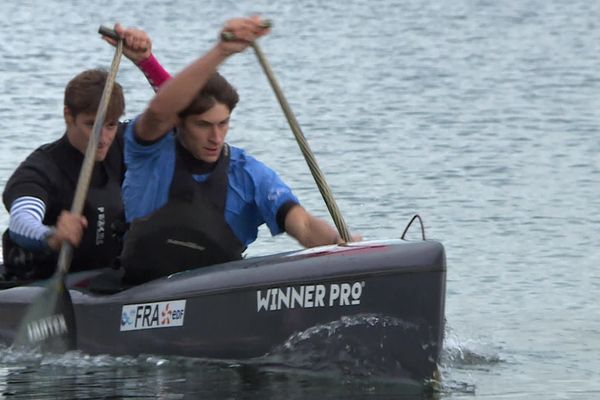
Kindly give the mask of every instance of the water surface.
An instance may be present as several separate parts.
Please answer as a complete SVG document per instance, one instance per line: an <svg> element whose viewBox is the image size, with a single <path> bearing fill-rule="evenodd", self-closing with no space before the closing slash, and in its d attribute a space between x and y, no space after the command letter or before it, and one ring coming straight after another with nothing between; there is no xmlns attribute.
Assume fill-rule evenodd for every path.
<svg viewBox="0 0 600 400"><path fill-rule="evenodd" d="M351 229L370 239L398 237L414 212L424 217L428 236L443 242L448 256L447 329L442 392L434 397L446 399L590 399L600 395L600 320L598 311L600 239L600 144L599 127L600 3L586 0L508 1L314 1L128 1L67 2L52 0L5 1L0 4L0 88L0 187L4 185L16 165L39 144L58 138L63 133L62 96L66 82L86 67L109 67L113 52L95 33L99 24L117 21L144 28L154 40L154 52L169 71L176 72L210 47L223 20L235 15L259 12L275 21L273 33L260 42L310 144ZM0 350L0 398L181 398L185 397L240 398L407 398L407 392L397 384L336 375L316 376L307 372L260 369L212 360L171 360L149 355L136 358L91 357L75 353L60 357L16 355L7 349ZM284 118L252 52L230 58L221 70L240 91L241 101L234 114L228 139L279 171L309 210L327 219L327 211ZM135 67L124 60L117 79L125 86L128 118L142 111L153 92ZM265 229L248 253L255 256L299 247L288 237L271 238ZM7 226L7 213L0 212L0 226Z"/></svg>

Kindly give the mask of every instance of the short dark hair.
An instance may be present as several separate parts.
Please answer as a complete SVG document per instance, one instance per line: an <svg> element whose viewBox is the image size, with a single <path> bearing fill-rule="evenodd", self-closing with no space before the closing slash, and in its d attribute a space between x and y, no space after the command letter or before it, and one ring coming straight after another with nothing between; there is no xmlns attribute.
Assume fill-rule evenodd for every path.
<svg viewBox="0 0 600 400"><path fill-rule="evenodd" d="M239 100L239 95L233 86L221 75L216 71L209 79L190 104L182 111L178 114L180 118L184 118L190 115L194 115L201 114L207 111L217 103L225 104L228 107L230 112L234 109Z"/></svg>
<svg viewBox="0 0 600 400"><path fill-rule="evenodd" d="M100 69L90 69L80 73L70 80L65 89L64 104L75 118L79 113L97 113L102 95L108 75L107 71ZM124 114L125 108L125 103L122 86L115 81L106 114L106 120L118 119Z"/></svg>

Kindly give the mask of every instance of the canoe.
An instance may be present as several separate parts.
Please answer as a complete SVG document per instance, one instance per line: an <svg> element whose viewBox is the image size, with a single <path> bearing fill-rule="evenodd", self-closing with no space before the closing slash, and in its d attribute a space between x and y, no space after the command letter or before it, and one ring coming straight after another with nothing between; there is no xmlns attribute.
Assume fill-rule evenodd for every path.
<svg viewBox="0 0 600 400"><path fill-rule="evenodd" d="M385 240L327 246L247 259L208 267L189 270L112 293L100 293L84 286L102 271L70 273L67 282L74 309L76 328L76 348L88 354L132 355L153 354L239 360L253 359L275 355L280 359L299 339L321 341L312 347L327 356L343 357L322 347L344 343L343 350L352 353L357 360L394 376L419 381L436 380L443 340L446 273L445 251L442 244L436 241ZM29 305L42 293L45 282L36 282L0 290L0 341L9 344L13 342L22 317ZM46 326L29 333L35 335L47 335L46 329L61 329Z"/></svg>

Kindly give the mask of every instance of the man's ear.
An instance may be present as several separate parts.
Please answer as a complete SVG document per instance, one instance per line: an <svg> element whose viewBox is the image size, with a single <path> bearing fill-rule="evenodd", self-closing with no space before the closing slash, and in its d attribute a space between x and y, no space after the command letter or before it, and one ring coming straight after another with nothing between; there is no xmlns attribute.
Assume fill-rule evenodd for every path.
<svg viewBox="0 0 600 400"><path fill-rule="evenodd" d="M63 114L65 122L68 125L70 125L74 123L74 118L70 110L67 106L64 106L63 110Z"/></svg>

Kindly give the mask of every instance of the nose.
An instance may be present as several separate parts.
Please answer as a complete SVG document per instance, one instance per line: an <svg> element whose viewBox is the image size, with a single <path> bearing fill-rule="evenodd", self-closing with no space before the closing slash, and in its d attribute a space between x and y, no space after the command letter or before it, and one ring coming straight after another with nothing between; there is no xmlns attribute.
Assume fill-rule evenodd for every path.
<svg viewBox="0 0 600 400"><path fill-rule="evenodd" d="M111 143L115 133L115 128L110 126L104 126L101 132L101 134L99 140L99 144L103 146L109 146Z"/></svg>
<svg viewBox="0 0 600 400"><path fill-rule="evenodd" d="M223 142L225 129L217 124L213 124L210 128L209 136L209 140L213 143L217 144L221 144Z"/></svg>

